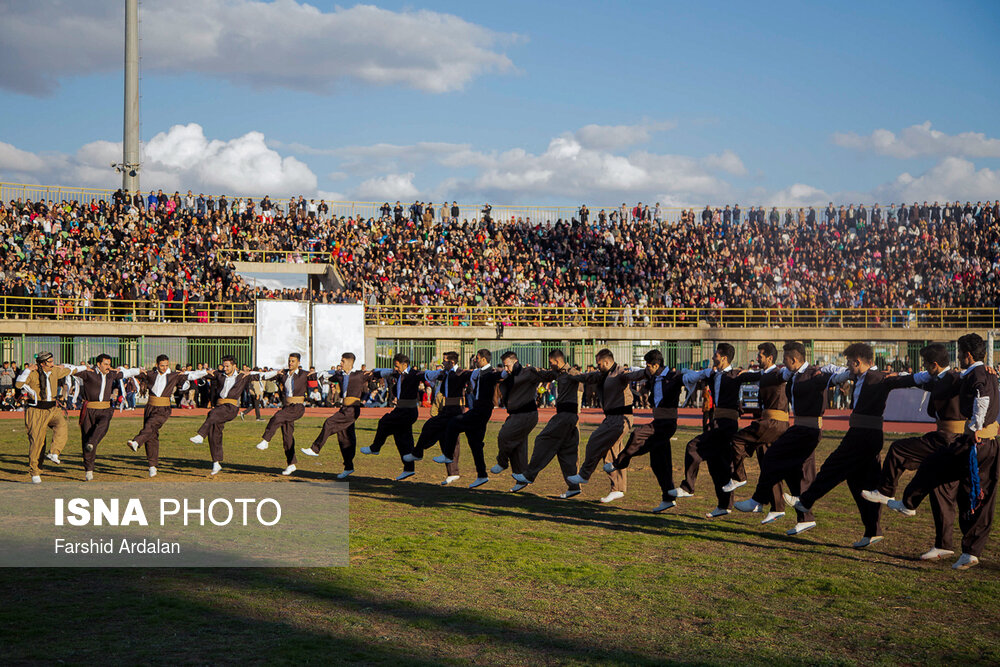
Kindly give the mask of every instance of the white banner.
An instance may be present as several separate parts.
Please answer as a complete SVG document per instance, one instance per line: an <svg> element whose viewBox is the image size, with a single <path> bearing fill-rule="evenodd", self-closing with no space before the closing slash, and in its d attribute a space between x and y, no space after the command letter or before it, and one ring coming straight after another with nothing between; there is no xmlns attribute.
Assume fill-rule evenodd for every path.
<svg viewBox="0 0 1000 667"><path fill-rule="evenodd" d="M931 393L915 388L893 390L889 394L884 415L885 421L910 422L933 422L927 413L927 403Z"/></svg>
<svg viewBox="0 0 1000 667"><path fill-rule="evenodd" d="M283 368L287 366L288 355L293 352L301 353L301 364L308 369L310 365L309 334L309 306L308 302L287 301L257 300L256 305L256 336L255 363L258 367Z"/></svg>
<svg viewBox="0 0 1000 667"><path fill-rule="evenodd" d="M318 370L333 368L340 363L342 354L346 352L350 352L356 355L355 368L359 369L361 365L367 363L365 356L365 329L364 306L360 304L314 304L312 313L313 331L313 354L314 364Z"/></svg>

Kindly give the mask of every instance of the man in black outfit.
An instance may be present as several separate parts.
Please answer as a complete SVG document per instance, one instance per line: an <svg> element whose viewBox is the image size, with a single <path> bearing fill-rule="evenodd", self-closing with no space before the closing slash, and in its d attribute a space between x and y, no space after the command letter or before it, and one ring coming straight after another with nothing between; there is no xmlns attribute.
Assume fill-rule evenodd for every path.
<svg viewBox="0 0 1000 667"><path fill-rule="evenodd" d="M436 463L452 464L460 433L465 433L475 462L477 477L468 487L475 488L489 482L484 455L484 440L488 424L494 408L494 393L501 376L500 370L491 367L491 352L485 348L478 351L476 357L476 367L468 376L470 408L467 412L451 418L441 443L442 455L433 458Z"/></svg>
<svg viewBox="0 0 1000 667"><path fill-rule="evenodd" d="M1000 469L997 441L998 429L997 418L1000 413L1000 390L996 377L985 368L986 342L977 334L967 334L957 340L958 357L962 368L959 402L961 413L967 419L965 433L948 446L939 449L925 459L904 492L902 500L888 502L887 506L907 516L913 516L922 499L940 485L958 481L959 526L963 534L961 556L953 565L953 569L964 570L977 565L991 531Z"/></svg>

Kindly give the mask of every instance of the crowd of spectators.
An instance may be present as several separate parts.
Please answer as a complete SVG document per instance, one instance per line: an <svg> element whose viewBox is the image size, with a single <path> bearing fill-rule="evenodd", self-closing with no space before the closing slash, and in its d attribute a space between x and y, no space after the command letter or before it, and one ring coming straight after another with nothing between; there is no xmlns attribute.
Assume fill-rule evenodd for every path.
<svg viewBox="0 0 1000 667"><path fill-rule="evenodd" d="M584 205L570 219L544 223L524 218L500 220L488 205L473 210L477 217L459 217L457 205L386 203L371 216L331 216L326 202L300 198L280 206L272 201L157 193L129 196L119 192L108 201L74 202L0 201L0 289L6 317L22 315L19 297L36 297L51 305L53 315L100 315L125 303L141 303L139 319L167 319L179 312L209 319L208 302L247 304L257 299L287 298L380 305L450 306L460 309L494 306L650 308L669 307L711 311L728 307L841 309L850 308L974 307L992 309L1000 304L1000 202L857 206L785 209L731 206L683 210L666 220L659 204L591 211ZM233 259L300 262L315 261L334 263L344 284L340 291L274 290L252 286L233 269Z"/></svg>

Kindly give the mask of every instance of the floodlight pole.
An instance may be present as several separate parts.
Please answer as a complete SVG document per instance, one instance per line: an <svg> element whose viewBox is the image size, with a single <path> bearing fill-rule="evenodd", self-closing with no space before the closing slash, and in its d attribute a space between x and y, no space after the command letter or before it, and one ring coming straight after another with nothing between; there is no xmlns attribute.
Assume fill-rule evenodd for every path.
<svg viewBox="0 0 1000 667"><path fill-rule="evenodd" d="M114 167L122 173L122 187L124 191L134 193L139 191L140 147L139 103L139 57L138 34L138 0L125 0L125 35L124 104L123 150L122 163Z"/></svg>

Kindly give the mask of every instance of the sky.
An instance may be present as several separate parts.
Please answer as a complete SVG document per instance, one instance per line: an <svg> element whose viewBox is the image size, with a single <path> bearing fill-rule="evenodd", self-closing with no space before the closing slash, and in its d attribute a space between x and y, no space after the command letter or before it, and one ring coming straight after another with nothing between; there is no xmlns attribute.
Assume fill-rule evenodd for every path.
<svg viewBox="0 0 1000 667"><path fill-rule="evenodd" d="M239 0L162 0L140 3L142 189L372 201L443 201L604 206L637 201L675 206L733 203L802 205L857 201L990 200L1000 197L1000 75L996 47L1000 23L1000 2L813 3L681 2L382 2L376 5ZM116 188L121 178L108 165L122 161L124 2L107 0L0 0L0 181Z"/></svg>

